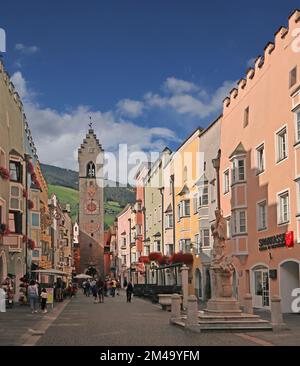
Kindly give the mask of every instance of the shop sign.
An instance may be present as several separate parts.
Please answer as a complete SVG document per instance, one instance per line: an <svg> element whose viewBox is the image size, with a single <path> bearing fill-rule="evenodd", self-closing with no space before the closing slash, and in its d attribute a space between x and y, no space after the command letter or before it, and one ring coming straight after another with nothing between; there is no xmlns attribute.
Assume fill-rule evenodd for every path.
<svg viewBox="0 0 300 366"><path fill-rule="evenodd" d="M294 245L294 238L293 231L291 231L284 233L275 235L270 237L264 238L259 239L259 250L261 251L269 249L272 249L280 247L293 247Z"/></svg>

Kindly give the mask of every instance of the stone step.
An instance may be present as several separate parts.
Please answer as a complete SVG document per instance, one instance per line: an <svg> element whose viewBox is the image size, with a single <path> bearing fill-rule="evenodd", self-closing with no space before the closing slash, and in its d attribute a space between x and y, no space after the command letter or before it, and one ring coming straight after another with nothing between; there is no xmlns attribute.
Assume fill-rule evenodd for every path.
<svg viewBox="0 0 300 366"><path fill-rule="evenodd" d="M250 321L254 322L260 320L260 317L256 315L247 314L235 315L202 315L202 314L198 316L200 320L207 321L215 320L218 321L225 321L229 322L234 321Z"/></svg>
<svg viewBox="0 0 300 366"><path fill-rule="evenodd" d="M226 325L230 326L231 324L234 325L247 325L247 324L251 325L270 324L268 321L259 319L259 320L254 321L252 320L233 320L229 321L215 320L210 320L200 321L197 323L201 325L204 324L215 324Z"/></svg>

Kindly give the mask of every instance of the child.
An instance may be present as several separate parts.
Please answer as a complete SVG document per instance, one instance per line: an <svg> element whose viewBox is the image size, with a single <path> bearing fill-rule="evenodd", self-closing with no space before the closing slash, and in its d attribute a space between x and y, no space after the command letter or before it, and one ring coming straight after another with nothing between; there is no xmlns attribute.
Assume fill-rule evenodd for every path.
<svg viewBox="0 0 300 366"><path fill-rule="evenodd" d="M48 296L47 292L45 288L43 288L41 292L41 308L43 312L43 313L47 313L47 300Z"/></svg>

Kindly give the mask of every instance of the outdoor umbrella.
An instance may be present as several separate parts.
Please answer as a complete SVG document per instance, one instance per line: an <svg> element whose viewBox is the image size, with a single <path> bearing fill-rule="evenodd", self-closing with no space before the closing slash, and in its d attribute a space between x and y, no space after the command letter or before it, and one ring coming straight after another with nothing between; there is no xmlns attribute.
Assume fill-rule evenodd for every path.
<svg viewBox="0 0 300 366"><path fill-rule="evenodd" d="M76 276L73 278L80 279L90 279L93 277L85 274L80 274Z"/></svg>

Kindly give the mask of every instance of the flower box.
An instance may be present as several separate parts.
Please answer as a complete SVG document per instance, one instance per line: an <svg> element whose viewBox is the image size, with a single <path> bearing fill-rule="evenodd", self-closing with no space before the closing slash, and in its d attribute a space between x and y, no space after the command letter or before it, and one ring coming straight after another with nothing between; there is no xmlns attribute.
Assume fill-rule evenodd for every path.
<svg viewBox="0 0 300 366"><path fill-rule="evenodd" d="M191 265L193 262L193 255L190 253L184 253L180 252L178 253L174 253L171 258L171 262L174 264L177 263L182 263L187 265Z"/></svg>
<svg viewBox="0 0 300 366"><path fill-rule="evenodd" d="M2 179L7 180L11 177L10 176L8 169L4 167L0 167L0 175Z"/></svg>
<svg viewBox="0 0 300 366"><path fill-rule="evenodd" d="M140 256L139 259L140 264L141 263L148 264L150 263L150 260L148 256Z"/></svg>
<svg viewBox="0 0 300 366"><path fill-rule="evenodd" d="M163 255L159 252L151 252L149 255L149 260L152 261L157 261L155 262L159 261L159 260L162 256Z"/></svg>
<svg viewBox="0 0 300 366"><path fill-rule="evenodd" d="M162 257L158 259L158 263L161 265L166 265L170 263L170 257L165 255L163 256Z"/></svg>

